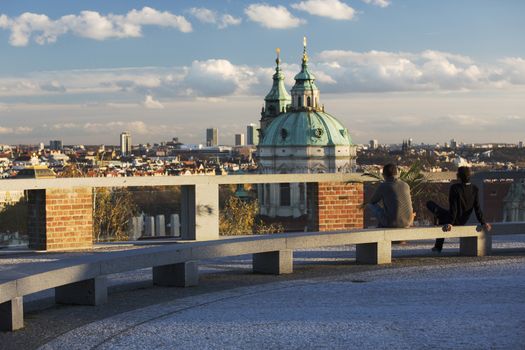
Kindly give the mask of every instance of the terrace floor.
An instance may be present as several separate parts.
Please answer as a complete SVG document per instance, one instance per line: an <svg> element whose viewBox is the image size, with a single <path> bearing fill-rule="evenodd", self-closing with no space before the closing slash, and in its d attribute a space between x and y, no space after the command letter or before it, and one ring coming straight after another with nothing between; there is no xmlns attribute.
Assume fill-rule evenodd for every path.
<svg viewBox="0 0 525 350"><path fill-rule="evenodd" d="M355 247L349 246L296 251L294 274L281 276L255 275L251 273L251 258L247 256L203 261L201 265L200 286L190 288L152 287L150 269L111 276L109 302L101 306L56 306L52 304L53 291L46 291L27 298L26 328L12 333L0 333L0 349L7 349L93 349L251 348L346 348L382 349L431 348L524 349L525 337L525 235L493 238L496 255L488 257L457 257L458 242L454 240L447 242L441 257L430 253L431 241L423 241L393 246L393 264L382 266L355 265ZM43 259L58 259L69 254L4 253L0 253L0 266L29 262L37 263Z"/></svg>

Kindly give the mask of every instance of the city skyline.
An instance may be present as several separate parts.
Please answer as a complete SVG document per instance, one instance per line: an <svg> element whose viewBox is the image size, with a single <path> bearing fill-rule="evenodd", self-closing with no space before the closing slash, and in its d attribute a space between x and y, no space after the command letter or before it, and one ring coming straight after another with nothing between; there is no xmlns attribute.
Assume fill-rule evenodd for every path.
<svg viewBox="0 0 525 350"><path fill-rule="evenodd" d="M276 47L280 47L287 89L291 88L294 76L299 70L303 34L308 36L311 68L323 93L320 101L347 127L355 144L377 139L382 143L397 143L410 136L416 142L442 142L453 138L465 142L518 142L525 127L525 53L520 36L525 26L520 19L525 3L514 1L495 4L486 0L469 4L450 1L370 1L306 0L286 3L234 1L223 3L200 2L134 1L116 4L94 1L87 7L65 1L48 1L45 5L36 1L2 4L0 13L0 144L37 143L59 138L66 144L113 144L122 130L130 130L136 144L180 137L185 143L203 143L202 131L212 125L220 129L223 140L233 140L235 134L246 132L246 125L257 122L264 97L271 86Z"/></svg>

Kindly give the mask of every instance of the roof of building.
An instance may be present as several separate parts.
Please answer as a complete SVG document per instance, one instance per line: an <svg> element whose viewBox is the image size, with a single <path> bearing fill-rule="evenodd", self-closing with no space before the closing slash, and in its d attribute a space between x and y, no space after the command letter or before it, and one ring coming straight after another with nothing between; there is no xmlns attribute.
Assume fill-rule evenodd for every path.
<svg viewBox="0 0 525 350"><path fill-rule="evenodd" d="M351 138L347 130L336 118L325 112L312 110L313 111L292 111L281 115L273 120L266 130L263 138L260 142L259 146L305 146L350 145L352 144Z"/></svg>
<svg viewBox="0 0 525 350"><path fill-rule="evenodd" d="M50 169L46 166L38 165L34 166L29 166L19 171L15 177L15 178L19 179L20 178L32 178L41 179L56 178L56 174Z"/></svg>
<svg viewBox="0 0 525 350"><path fill-rule="evenodd" d="M287 110L273 119L269 125L263 130L262 141L261 139L258 146L274 146L278 147L287 146L333 146L337 145L348 146L352 144L348 131L337 119L329 114L324 112L324 107L320 107L316 97L311 106L309 101L307 107L300 102L300 97L304 95L305 91L309 91L318 93L318 89L314 83L315 77L308 69L308 56L306 50L306 37L305 39L301 70L295 77L296 82L292 90L292 96L300 96ZM276 75L281 74L280 79L284 78L279 68L279 59L278 57L276 73L274 76L274 88L276 85Z"/></svg>
<svg viewBox="0 0 525 350"><path fill-rule="evenodd" d="M275 72L273 76L273 81L272 88L266 96L264 101L285 101L289 102L291 99L288 93L284 84L284 75L281 70L280 65L281 60L280 60L279 55L276 60L276 67ZM280 51L277 49L278 56Z"/></svg>

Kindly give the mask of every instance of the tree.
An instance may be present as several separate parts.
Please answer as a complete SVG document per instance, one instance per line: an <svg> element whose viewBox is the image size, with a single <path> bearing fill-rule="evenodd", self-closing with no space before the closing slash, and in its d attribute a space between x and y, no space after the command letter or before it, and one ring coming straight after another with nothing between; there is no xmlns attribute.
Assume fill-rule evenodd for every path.
<svg viewBox="0 0 525 350"><path fill-rule="evenodd" d="M128 228L131 218L137 214L137 208L134 202L131 194L127 188L96 188L94 192L94 211L93 215L94 229L94 241L115 241L128 239Z"/></svg>
<svg viewBox="0 0 525 350"><path fill-rule="evenodd" d="M21 235L27 235L27 201L24 197L21 200L15 203L11 204L7 204L4 208L0 210L0 225L1 233L15 233L17 232Z"/></svg>
<svg viewBox="0 0 525 350"><path fill-rule="evenodd" d="M259 209L259 205L257 200L244 201L234 196L229 196L224 206L219 215L219 233L222 235L235 235L262 234L283 232L283 227L280 225L272 224L268 225L258 218Z"/></svg>
<svg viewBox="0 0 525 350"><path fill-rule="evenodd" d="M66 166L63 169L58 175L57 177L66 178L73 178L84 177L85 175L81 168L79 167L77 163L71 163Z"/></svg>

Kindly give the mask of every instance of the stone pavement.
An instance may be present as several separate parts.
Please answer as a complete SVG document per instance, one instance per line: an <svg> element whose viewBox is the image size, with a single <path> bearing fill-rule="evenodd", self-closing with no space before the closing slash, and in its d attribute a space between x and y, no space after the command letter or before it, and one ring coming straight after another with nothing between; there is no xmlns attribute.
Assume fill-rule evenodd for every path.
<svg viewBox="0 0 525 350"><path fill-rule="evenodd" d="M366 266L353 264L353 247L340 247L296 252L295 273L287 276L254 275L250 273L251 259L245 256L207 261L202 265L201 284L193 289L151 287L149 269L115 276L108 304L99 307L77 306L54 306L44 311L30 312L26 317L27 328L13 333L0 333L0 349L80 349L219 348L429 348L524 349L525 337L525 241L521 235L507 239L498 236L494 248L507 248L496 256L479 258L455 257L456 242L448 243L445 258L428 254L430 242L418 242L394 248L394 264L386 266ZM134 290L125 290L130 283L134 285ZM40 295L40 303L50 296Z"/></svg>

